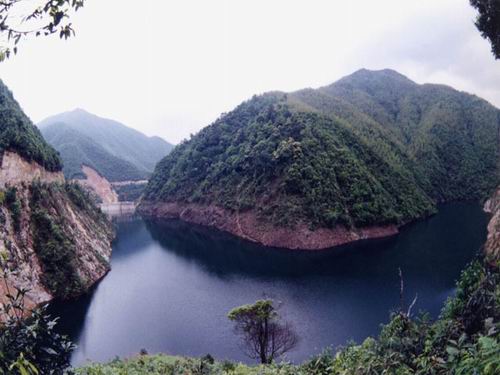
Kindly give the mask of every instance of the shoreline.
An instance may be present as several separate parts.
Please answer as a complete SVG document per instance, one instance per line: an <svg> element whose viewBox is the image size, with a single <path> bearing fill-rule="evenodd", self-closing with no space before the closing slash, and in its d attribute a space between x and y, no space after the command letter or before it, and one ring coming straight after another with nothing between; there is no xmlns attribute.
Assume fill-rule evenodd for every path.
<svg viewBox="0 0 500 375"><path fill-rule="evenodd" d="M338 226L334 228L319 228L312 231L306 223L300 223L292 227L277 227L258 219L256 211L246 211L241 213L233 212L214 205L184 204L173 202L141 202L137 208L137 212L143 216L170 219L179 219L186 222L214 228L231 234L243 239L268 247L282 248L292 250L306 250L315 251L324 250L362 240L389 237L399 233L399 226L394 224L390 225L382 225L350 229L343 226Z"/></svg>

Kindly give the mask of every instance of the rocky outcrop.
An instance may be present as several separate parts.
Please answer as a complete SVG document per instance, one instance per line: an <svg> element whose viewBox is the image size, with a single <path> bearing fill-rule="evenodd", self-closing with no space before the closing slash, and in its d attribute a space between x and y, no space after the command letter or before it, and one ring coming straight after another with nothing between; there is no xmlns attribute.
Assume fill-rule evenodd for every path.
<svg viewBox="0 0 500 375"><path fill-rule="evenodd" d="M488 231L487 240L485 244L485 251L487 255L492 259L498 261L500 258L500 187L498 187L492 197L485 203L484 210L492 214L492 216L488 225Z"/></svg>
<svg viewBox="0 0 500 375"><path fill-rule="evenodd" d="M4 152L0 178L0 263L4 272L0 272L0 303L5 301L7 293L16 294L15 290L20 288L28 290L25 300L28 307L47 302L56 297L72 297L87 290L108 272L113 234L112 225L100 211L88 201L82 190L65 182L62 173L53 173L45 171L41 166L27 162L16 154ZM66 295L60 292L65 288L72 292ZM65 258L58 252L61 248L66 252ZM65 285L66 280L70 280L74 285ZM59 242L59 248L53 244Z"/></svg>
<svg viewBox="0 0 500 375"><path fill-rule="evenodd" d="M117 193L113 189L112 184L104 177L100 175L97 171L90 167L83 165L82 168L83 173L86 175L86 179L80 180L74 180L81 184L85 187L89 189L97 195L104 204L118 203L118 197Z"/></svg>
<svg viewBox="0 0 500 375"><path fill-rule="evenodd" d="M35 162L28 162L15 152L5 151L1 157L0 170L0 188L5 188L6 185L16 185L25 182L30 182L37 179L48 183L55 182L64 183L64 177L62 172L51 172L46 170L39 164Z"/></svg>
<svg viewBox="0 0 500 375"><path fill-rule="evenodd" d="M138 208L138 212L144 215L165 218L178 218L187 222L213 227L253 242L259 243L266 246L292 249L315 250L324 249L364 239L379 238L397 234L399 229L396 225L376 226L361 228L347 228L343 226L338 226L334 228L320 228L313 230L306 224L298 224L293 227L278 227L265 222L257 216L256 212L250 211L239 213L226 210L216 206L208 206L193 204L168 203L141 202Z"/></svg>

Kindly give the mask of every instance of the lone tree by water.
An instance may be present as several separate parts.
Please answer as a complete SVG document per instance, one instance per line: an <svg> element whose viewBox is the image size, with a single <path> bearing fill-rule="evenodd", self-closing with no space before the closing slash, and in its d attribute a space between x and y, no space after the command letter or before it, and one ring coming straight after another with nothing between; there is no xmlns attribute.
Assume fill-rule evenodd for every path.
<svg viewBox="0 0 500 375"><path fill-rule="evenodd" d="M290 323L285 321L282 321L272 300L258 300L254 304L241 306L229 311L228 318L235 323L235 329L236 333L242 336L242 348L246 355L254 359L259 359L262 364L271 364L275 358L281 356L295 347L298 342L298 337Z"/></svg>

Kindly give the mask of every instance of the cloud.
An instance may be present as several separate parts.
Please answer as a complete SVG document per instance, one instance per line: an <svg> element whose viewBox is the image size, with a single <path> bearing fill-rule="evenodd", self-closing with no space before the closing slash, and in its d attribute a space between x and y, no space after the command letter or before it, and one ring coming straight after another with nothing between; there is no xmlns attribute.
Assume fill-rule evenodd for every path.
<svg viewBox="0 0 500 375"><path fill-rule="evenodd" d="M426 0L412 1L390 0L371 1L293 0L214 0L140 1L107 0L89 2L73 19L78 37L66 42L53 38L33 40L23 44L20 54L0 67L0 76L9 86L30 117L37 122L50 115L77 107L81 107L102 116L113 118L150 135L159 135L173 142L177 142L195 132L252 95L272 90L290 91L306 87L318 87L332 82L362 67L375 69L389 67L397 70L420 83L429 82L443 83L480 95L500 107L500 62L493 60L488 43L482 39L473 24L474 12L467 1L445 0Z"/></svg>

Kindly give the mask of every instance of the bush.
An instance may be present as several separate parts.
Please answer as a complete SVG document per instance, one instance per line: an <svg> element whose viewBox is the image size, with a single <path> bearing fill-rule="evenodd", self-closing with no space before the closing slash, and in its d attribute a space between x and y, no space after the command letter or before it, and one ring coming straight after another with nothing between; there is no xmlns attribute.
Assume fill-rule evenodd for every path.
<svg viewBox="0 0 500 375"><path fill-rule="evenodd" d="M17 189L14 187L10 187L7 191L5 195L5 202L10 211L13 224L15 230L17 231L20 229L21 211L22 206L20 201L17 196Z"/></svg>
<svg viewBox="0 0 500 375"><path fill-rule="evenodd" d="M7 302L4 302L0 308L0 314L4 320L3 324L0 328L0 374L40 375L45 374L61 375L69 368L71 352L74 348L73 344L65 337L55 331L56 319L52 319L47 313L46 306L29 310L25 305L25 296L28 291L24 289L11 290L6 280L9 276L6 267L2 274L7 292L6 296Z"/></svg>

